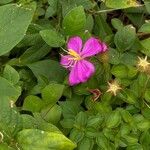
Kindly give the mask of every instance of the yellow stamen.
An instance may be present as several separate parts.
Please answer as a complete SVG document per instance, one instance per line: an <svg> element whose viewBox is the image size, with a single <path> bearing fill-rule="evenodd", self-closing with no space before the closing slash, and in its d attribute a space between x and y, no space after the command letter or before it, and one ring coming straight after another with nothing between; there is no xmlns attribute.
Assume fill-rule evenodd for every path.
<svg viewBox="0 0 150 150"><path fill-rule="evenodd" d="M147 56L144 57L146 58L142 58L138 57L139 61L138 60L138 64L137 64L140 69L140 71L146 71L147 69L150 65L150 64L147 60Z"/></svg>
<svg viewBox="0 0 150 150"><path fill-rule="evenodd" d="M105 92L110 92L111 93L115 96L116 96L118 91L122 89L119 84L118 84L116 80L115 79L112 83L108 82L108 84L109 86L107 91Z"/></svg>
<svg viewBox="0 0 150 150"><path fill-rule="evenodd" d="M82 59L80 55L78 53L71 49L69 49L68 52L69 56L70 55L74 57L69 59L77 60L81 60Z"/></svg>

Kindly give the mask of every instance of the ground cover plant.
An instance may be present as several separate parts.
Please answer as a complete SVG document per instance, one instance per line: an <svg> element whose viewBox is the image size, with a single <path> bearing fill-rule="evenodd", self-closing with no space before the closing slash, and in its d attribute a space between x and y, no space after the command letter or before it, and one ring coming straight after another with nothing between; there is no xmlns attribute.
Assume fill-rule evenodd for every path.
<svg viewBox="0 0 150 150"><path fill-rule="evenodd" d="M150 45L150 0L47 0L0 0L0 150L150 150Z"/></svg>

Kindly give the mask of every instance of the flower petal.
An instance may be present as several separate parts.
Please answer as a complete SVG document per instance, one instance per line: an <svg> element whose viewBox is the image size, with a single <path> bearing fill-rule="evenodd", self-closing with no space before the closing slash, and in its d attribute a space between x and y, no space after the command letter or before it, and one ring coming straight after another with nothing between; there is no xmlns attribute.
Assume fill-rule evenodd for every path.
<svg viewBox="0 0 150 150"><path fill-rule="evenodd" d="M81 53L81 56L85 58L85 57L89 57L97 54L101 52L105 52L107 49L107 48L106 44L97 39L93 37L89 38L91 39L88 39L84 45L83 49Z"/></svg>
<svg viewBox="0 0 150 150"><path fill-rule="evenodd" d="M79 69L78 70L79 77L78 77L80 81L81 82L85 82L92 76L95 71L95 68L93 64L88 61L84 60L80 60L82 61L79 61L78 66Z"/></svg>
<svg viewBox="0 0 150 150"><path fill-rule="evenodd" d="M82 61L79 61L75 64L70 73L69 77L69 81L70 85L76 85L76 84L85 82L92 76L95 71L95 68L93 64L85 60L80 60Z"/></svg>
<svg viewBox="0 0 150 150"><path fill-rule="evenodd" d="M61 58L60 63L63 67L68 68L72 67L71 66L72 60L70 60L68 59L72 57L69 55L61 55Z"/></svg>
<svg viewBox="0 0 150 150"><path fill-rule="evenodd" d="M70 74L69 75L69 84L72 86L80 83L80 81L78 77L78 71L77 73L78 65L78 61L71 70Z"/></svg>
<svg viewBox="0 0 150 150"><path fill-rule="evenodd" d="M79 54L81 52L82 46L82 39L80 37L76 36L71 38L70 38L67 45L67 49L71 49L75 51Z"/></svg>

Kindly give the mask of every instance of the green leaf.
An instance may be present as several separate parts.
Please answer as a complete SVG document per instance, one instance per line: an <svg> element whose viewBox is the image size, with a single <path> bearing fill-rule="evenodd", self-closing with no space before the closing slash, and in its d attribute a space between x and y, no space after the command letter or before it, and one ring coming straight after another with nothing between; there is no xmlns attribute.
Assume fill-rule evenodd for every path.
<svg viewBox="0 0 150 150"><path fill-rule="evenodd" d="M98 115L96 116L90 116L88 119L87 123L87 127L89 127L98 128L103 121L103 117L102 117Z"/></svg>
<svg viewBox="0 0 150 150"><path fill-rule="evenodd" d="M87 123L87 119L88 117L86 113L84 112L79 112L76 117L75 121L75 125L82 127L85 127Z"/></svg>
<svg viewBox="0 0 150 150"><path fill-rule="evenodd" d="M110 146L109 143L108 139L105 137L103 133L102 132L99 136L99 137L96 138L96 142L97 144L100 148L101 149L105 149L105 150L109 149Z"/></svg>
<svg viewBox="0 0 150 150"><path fill-rule="evenodd" d="M146 9L150 15L150 4L149 0L144 0L144 1L146 8Z"/></svg>
<svg viewBox="0 0 150 150"><path fill-rule="evenodd" d="M121 125L120 132L121 136L123 136L129 134L131 130L130 124L127 124L125 123Z"/></svg>
<svg viewBox="0 0 150 150"><path fill-rule="evenodd" d="M60 134L52 132L46 132L41 130L35 129L25 129L21 131L20 131L17 136L17 140L19 144L22 148L22 149L27 150L42 150L40 149L47 150L53 149L60 150L73 150L76 146L73 142L68 139L62 134Z"/></svg>
<svg viewBox="0 0 150 150"><path fill-rule="evenodd" d="M126 150L143 150L142 144L141 146L138 142L137 144L134 144L127 146Z"/></svg>
<svg viewBox="0 0 150 150"><path fill-rule="evenodd" d="M64 18L63 23L62 22L63 29L66 35L75 35L79 34L84 31L86 23L86 18L85 14L84 9L82 6L78 6L80 7L77 7L68 12Z"/></svg>
<svg viewBox="0 0 150 150"><path fill-rule="evenodd" d="M65 42L64 37L59 33L54 30L42 30L41 29L40 34L45 42L52 47L58 47L62 46Z"/></svg>
<svg viewBox="0 0 150 150"><path fill-rule="evenodd" d="M38 97L36 96L30 95L26 97L23 105L23 109L26 110L33 112L39 112L41 109L43 105L43 101Z"/></svg>
<svg viewBox="0 0 150 150"><path fill-rule="evenodd" d="M134 7L138 6L138 3L137 5L136 0L106 0L105 3L107 7L111 8L122 9L123 8Z"/></svg>
<svg viewBox="0 0 150 150"><path fill-rule="evenodd" d="M143 45L142 46L147 50L147 55L150 56L150 38L148 38L139 42Z"/></svg>
<svg viewBox="0 0 150 150"><path fill-rule="evenodd" d="M148 102L150 102L150 89L146 89L144 96L145 100Z"/></svg>
<svg viewBox="0 0 150 150"><path fill-rule="evenodd" d="M135 104L137 100L137 98L133 91L129 89L127 89L119 93L119 98L126 102L130 104Z"/></svg>
<svg viewBox="0 0 150 150"><path fill-rule="evenodd" d="M3 150L15 150L15 149L9 146L5 143L1 143L0 145L0 149Z"/></svg>
<svg viewBox="0 0 150 150"><path fill-rule="evenodd" d="M105 18L100 14L97 16L95 16L95 24L94 28L95 26L94 31L95 35L99 36L102 40L106 39L104 38L113 34L111 29L107 22L106 23L106 18Z"/></svg>
<svg viewBox="0 0 150 150"><path fill-rule="evenodd" d="M55 14L57 10L58 0L48 0L48 2L50 6L47 8L46 13L46 18L48 18L54 15Z"/></svg>
<svg viewBox="0 0 150 150"><path fill-rule="evenodd" d="M114 128L118 126L121 122L121 118L120 111L118 110L116 110L112 112L108 117L106 121L106 126L109 128Z"/></svg>
<svg viewBox="0 0 150 150"><path fill-rule="evenodd" d="M81 150L92 150L94 143L93 139L88 138L84 137L86 138L83 138L81 142L79 144L78 149Z"/></svg>
<svg viewBox="0 0 150 150"><path fill-rule="evenodd" d="M142 120L142 121L137 124L138 129L141 131L147 131L150 127L150 121L145 119Z"/></svg>
<svg viewBox="0 0 150 150"><path fill-rule="evenodd" d="M5 140L9 140L8 136L9 137L13 138L17 133L19 131L22 129L22 120L20 116L19 112L17 112L14 108L14 103L10 98L1 96L0 99L0 130L4 136L4 137Z"/></svg>
<svg viewBox="0 0 150 150"><path fill-rule="evenodd" d="M103 130L103 134L107 137L106 138L112 141L114 141L115 137L115 133L116 134L113 130L108 128L104 128Z"/></svg>
<svg viewBox="0 0 150 150"><path fill-rule="evenodd" d="M146 107L142 109L142 115L147 119L149 119L150 117L150 110L146 105Z"/></svg>
<svg viewBox="0 0 150 150"><path fill-rule="evenodd" d="M19 96L20 94L20 89L15 88L9 81L4 78L0 77L0 96L9 96L13 97L14 96Z"/></svg>
<svg viewBox="0 0 150 150"><path fill-rule="evenodd" d="M50 46L49 46L46 44L40 43L42 44L35 45L29 48L20 56L19 61L21 64L29 64L35 62L39 60L49 53L51 51Z"/></svg>
<svg viewBox="0 0 150 150"><path fill-rule="evenodd" d="M123 27L123 23L121 22L122 21L116 18L113 18L111 21L111 23L116 30L121 30Z"/></svg>
<svg viewBox="0 0 150 150"><path fill-rule="evenodd" d="M114 65L112 69L111 68L111 72L115 77L120 78L126 78L127 76L128 68L124 65L120 64L118 65Z"/></svg>
<svg viewBox="0 0 150 150"><path fill-rule="evenodd" d="M64 119L60 121L61 124L63 128L73 128L74 123L74 119Z"/></svg>
<svg viewBox="0 0 150 150"><path fill-rule="evenodd" d="M13 84L14 84L14 85L18 83L19 79L20 79L19 74L14 68L9 65L6 65L3 72L3 77Z"/></svg>
<svg viewBox="0 0 150 150"><path fill-rule="evenodd" d="M127 145L136 144L138 141L138 137L136 136L124 135L123 138L125 143L129 144Z"/></svg>
<svg viewBox="0 0 150 150"><path fill-rule="evenodd" d="M64 118L70 119L74 119L77 114L80 110L80 108L79 104L75 101L64 101L66 102L61 102L60 105L62 108Z"/></svg>
<svg viewBox="0 0 150 150"><path fill-rule="evenodd" d="M48 122L52 123L53 124L57 124L59 122L62 112L62 110L60 106L56 104L56 106L55 104L52 108L51 106L44 109L42 109L41 114L41 115L45 121L46 120Z"/></svg>
<svg viewBox="0 0 150 150"><path fill-rule="evenodd" d="M139 32L150 33L150 22L146 22L148 23L144 23L138 31Z"/></svg>
<svg viewBox="0 0 150 150"><path fill-rule="evenodd" d="M123 119L126 123L132 123L133 122L133 118L131 114L127 111L125 110L121 110L121 114Z"/></svg>
<svg viewBox="0 0 150 150"><path fill-rule="evenodd" d="M42 117L40 113L34 113L34 117L36 122L36 127L41 130L49 132L53 132L57 133L62 134L62 133L56 126L52 124L47 122L47 121L44 120L43 115Z"/></svg>
<svg viewBox="0 0 150 150"><path fill-rule="evenodd" d="M22 128L25 129L29 129L38 127L38 121L32 116L27 114L23 114L21 115L22 123Z"/></svg>
<svg viewBox="0 0 150 150"><path fill-rule="evenodd" d="M32 9L28 8L23 8L22 6L15 4L8 4L10 5L1 6L0 9L0 19L1 17L0 24L1 29L0 32L0 45L1 49L0 51L0 55L6 54L8 52L21 41L25 34L29 25L31 22L34 12Z"/></svg>
<svg viewBox="0 0 150 150"><path fill-rule="evenodd" d="M120 54L116 49L110 48L109 49L108 53L109 57L109 63L116 65L120 63Z"/></svg>
<svg viewBox="0 0 150 150"><path fill-rule="evenodd" d="M91 1L87 0L74 0L77 5L80 6L82 5L85 9L92 9L94 5L95 4Z"/></svg>
<svg viewBox="0 0 150 150"><path fill-rule="evenodd" d="M150 142L149 138L150 140L150 132L148 131L146 131L142 133L140 137L140 142L142 145L142 146L145 150L149 149Z"/></svg>
<svg viewBox="0 0 150 150"><path fill-rule="evenodd" d="M70 133L70 134L69 138L76 143L79 143L84 137L84 131L79 129L73 128Z"/></svg>
<svg viewBox="0 0 150 150"><path fill-rule="evenodd" d="M1 0L0 3L1 5L9 3L13 1L14 0Z"/></svg>
<svg viewBox="0 0 150 150"><path fill-rule="evenodd" d="M47 85L42 91L42 98L44 102L44 105L47 106L47 105L52 106L59 100L62 95L64 89L64 85L54 83Z"/></svg>
<svg viewBox="0 0 150 150"><path fill-rule="evenodd" d="M28 65L28 67L32 70L34 74L37 78L38 80L40 76L44 76L45 77L50 81L56 81L60 83L61 81L62 83L66 75L66 73L65 69L62 68L57 61L51 60L41 60L43 61L39 61Z"/></svg>
<svg viewBox="0 0 150 150"><path fill-rule="evenodd" d="M121 29L115 34L114 41L116 45L116 46L120 51L124 51L130 49L133 44L134 44L136 37L135 28L133 26L127 25L129 26L126 26Z"/></svg>

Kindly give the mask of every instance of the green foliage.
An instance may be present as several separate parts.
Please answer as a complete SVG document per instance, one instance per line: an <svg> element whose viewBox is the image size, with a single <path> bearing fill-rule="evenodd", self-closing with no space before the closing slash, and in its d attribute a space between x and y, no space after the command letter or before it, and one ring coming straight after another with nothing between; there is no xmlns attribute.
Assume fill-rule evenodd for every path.
<svg viewBox="0 0 150 150"><path fill-rule="evenodd" d="M77 146L63 135L56 133L50 132L46 132L41 130L35 129L25 129L18 133L18 134L17 138L19 143L22 147L24 150L33 149L41 149L41 148L46 150L51 149L64 150L64 149L68 150L72 150Z"/></svg>
<svg viewBox="0 0 150 150"><path fill-rule="evenodd" d="M25 8L19 5L15 4L11 4L9 5L1 6L0 9L0 16L1 20L0 23L1 28L0 33L0 45L1 49L0 51L0 55L6 54L8 52L22 40L26 32L28 27L31 22L34 12L35 11L31 9L33 8ZM4 18L6 19L1 19ZM21 19L24 18L23 20Z"/></svg>
<svg viewBox="0 0 150 150"><path fill-rule="evenodd" d="M66 35L70 35L79 34L83 32L85 28L86 20L86 18L84 10L82 6L78 6L80 7L77 7L68 12L65 16L63 20L62 26L63 24L63 29Z"/></svg>
<svg viewBox="0 0 150 150"><path fill-rule="evenodd" d="M58 47L62 46L65 42L63 36L58 34L56 31L52 30L44 30L40 31L40 34L45 42L52 47Z"/></svg>

